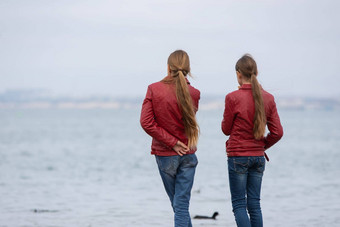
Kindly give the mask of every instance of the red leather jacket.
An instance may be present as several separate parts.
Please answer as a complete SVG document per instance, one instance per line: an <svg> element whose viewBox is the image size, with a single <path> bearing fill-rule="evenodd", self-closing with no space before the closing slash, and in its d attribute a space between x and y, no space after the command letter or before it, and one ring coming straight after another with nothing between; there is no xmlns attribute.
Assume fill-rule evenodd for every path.
<svg viewBox="0 0 340 227"><path fill-rule="evenodd" d="M178 154L172 149L179 140L187 145L189 140L185 134L181 112L177 103L174 84L166 84L162 82L157 82L148 86L148 89L142 107L140 122L142 127L152 138L151 154L162 156L173 156ZM189 91L197 112L200 96L200 91L191 86L189 82L188 83ZM188 151L189 154L195 153L196 149Z"/></svg>
<svg viewBox="0 0 340 227"><path fill-rule="evenodd" d="M255 140L253 133L253 119L255 110L251 87L251 84L243 84L239 90L229 93L225 99L225 107L222 124L222 130L226 136L230 136L226 143L227 156L264 156L264 151L279 141L283 134L283 129L281 125L274 98L271 94L263 90L262 93L267 121L267 125L269 132L266 136L259 140Z"/></svg>

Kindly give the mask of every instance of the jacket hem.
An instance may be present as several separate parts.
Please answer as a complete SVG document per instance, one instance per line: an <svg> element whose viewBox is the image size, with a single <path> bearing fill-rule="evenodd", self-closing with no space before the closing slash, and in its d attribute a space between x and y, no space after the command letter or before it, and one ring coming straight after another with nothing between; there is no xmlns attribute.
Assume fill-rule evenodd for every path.
<svg viewBox="0 0 340 227"><path fill-rule="evenodd" d="M179 155L174 151L151 151L151 155L164 156L174 156ZM186 153L187 154L193 154L197 151L196 150L192 150Z"/></svg>
<svg viewBox="0 0 340 227"><path fill-rule="evenodd" d="M264 156L264 151L227 151L227 155L228 157L239 156Z"/></svg>

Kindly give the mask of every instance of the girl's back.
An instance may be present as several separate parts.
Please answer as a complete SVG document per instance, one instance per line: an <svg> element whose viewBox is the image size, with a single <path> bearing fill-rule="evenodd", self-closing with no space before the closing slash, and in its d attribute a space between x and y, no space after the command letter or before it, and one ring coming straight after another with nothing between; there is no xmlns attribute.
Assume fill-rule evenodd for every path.
<svg viewBox="0 0 340 227"><path fill-rule="evenodd" d="M158 126L164 129L169 132L179 140L187 144L188 143L188 139L185 133L183 120L182 119L182 114L179 107L174 88L174 84L169 84L162 82L157 82L149 85L147 93L143 105L147 107L142 109L142 117L143 121L141 123L145 127L152 126L153 122L150 118L152 117L157 122ZM174 151L170 148L160 141L153 139L152 144L152 149L154 154L159 153L155 151L160 151L168 153L174 153ZM191 84L187 81L189 90L195 110L197 110L200 97L200 91L190 85ZM195 149L188 153L192 153L197 149ZM147 108L148 105L151 108ZM151 111L154 113L149 113Z"/></svg>

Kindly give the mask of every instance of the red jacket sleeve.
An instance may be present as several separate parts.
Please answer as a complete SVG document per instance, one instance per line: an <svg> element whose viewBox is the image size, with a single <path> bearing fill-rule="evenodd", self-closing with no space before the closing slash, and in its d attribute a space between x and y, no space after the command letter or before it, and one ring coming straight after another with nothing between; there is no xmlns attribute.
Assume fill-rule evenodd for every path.
<svg viewBox="0 0 340 227"><path fill-rule="evenodd" d="M222 130L225 135L229 136L231 133L232 128L234 119L234 108L231 98L227 95L225 99L225 106L222 123L221 126Z"/></svg>
<svg viewBox="0 0 340 227"><path fill-rule="evenodd" d="M270 107L271 109L270 114L271 115L267 116L267 125L269 132L265 138L265 149L267 149L271 147L273 145L280 140L283 135L283 129L280 120L277 110L275 101L273 99L273 101Z"/></svg>
<svg viewBox="0 0 340 227"><path fill-rule="evenodd" d="M145 98L143 102L140 120L140 123L145 132L158 141L162 142L164 144L172 149L176 144L178 140L177 138L172 135L163 128L159 126L155 119L155 118L152 101L152 91L150 87L148 87L147 93Z"/></svg>
<svg viewBox="0 0 340 227"><path fill-rule="evenodd" d="M199 107L200 93L199 91L198 94L198 98L194 100L193 99L194 112L197 113Z"/></svg>

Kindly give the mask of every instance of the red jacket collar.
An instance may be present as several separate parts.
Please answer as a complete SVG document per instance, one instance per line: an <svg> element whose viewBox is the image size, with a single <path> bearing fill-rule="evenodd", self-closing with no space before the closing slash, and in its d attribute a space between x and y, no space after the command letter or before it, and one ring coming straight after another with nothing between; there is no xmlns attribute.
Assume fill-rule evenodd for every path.
<svg viewBox="0 0 340 227"><path fill-rule="evenodd" d="M191 85L190 84L190 83L188 79L186 78L188 77L185 77L187 84ZM168 75L164 78L169 78L171 76Z"/></svg>
<svg viewBox="0 0 340 227"><path fill-rule="evenodd" d="M241 90L248 90L252 88L251 84L244 84L238 88Z"/></svg>

